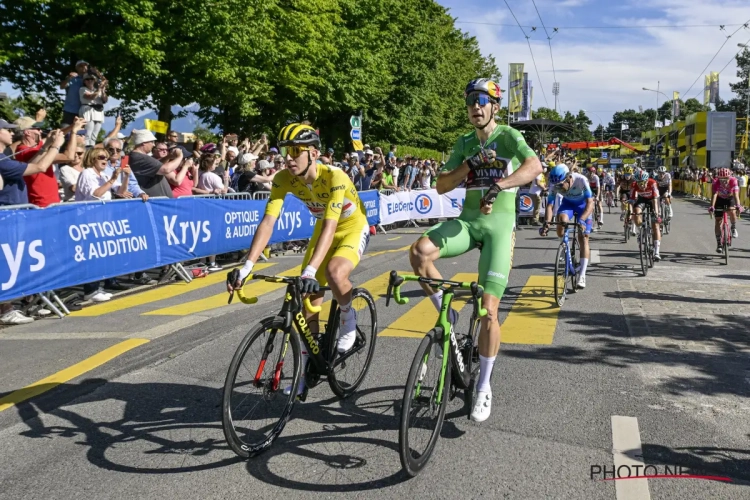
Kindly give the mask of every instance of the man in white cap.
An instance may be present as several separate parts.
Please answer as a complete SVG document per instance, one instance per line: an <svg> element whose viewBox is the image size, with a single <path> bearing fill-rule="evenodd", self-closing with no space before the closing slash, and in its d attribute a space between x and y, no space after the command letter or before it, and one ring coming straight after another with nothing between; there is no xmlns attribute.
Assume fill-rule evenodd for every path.
<svg viewBox="0 0 750 500"><path fill-rule="evenodd" d="M75 66L75 71L71 72L60 84L60 89L65 90L66 94L63 110L63 115L62 126L71 125L74 119L78 115L81 104L79 91L83 84L83 76L89 69L89 64L83 60L79 60Z"/></svg>
<svg viewBox="0 0 750 500"><path fill-rule="evenodd" d="M153 149L157 139L150 131L145 130L134 130L131 137L134 147L129 157L129 164L142 190L150 197L173 197L172 190L165 176L178 168L182 161L182 151L179 147L172 149L167 158L163 163L149 155Z"/></svg>

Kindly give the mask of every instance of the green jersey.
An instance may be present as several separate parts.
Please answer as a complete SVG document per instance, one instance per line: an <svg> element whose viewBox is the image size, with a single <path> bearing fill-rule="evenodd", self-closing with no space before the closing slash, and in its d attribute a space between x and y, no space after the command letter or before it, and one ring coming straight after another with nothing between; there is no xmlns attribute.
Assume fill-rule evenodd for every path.
<svg viewBox="0 0 750 500"><path fill-rule="evenodd" d="M466 182L466 196L461 218L465 220L480 217L480 200L490 186L501 179L510 175L525 159L537 156L535 152L527 145L522 134L517 130L505 125L497 125L485 144L485 149L493 149L496 153L496 159L493 163L469 173ZM466 159L472 157L480 151L481 146L475 130L460 137L454 146L453 151L444 168L448 172L461 166ZM517 188L502 191L494 203L492 214L515 212L515 197Z"/></svg>

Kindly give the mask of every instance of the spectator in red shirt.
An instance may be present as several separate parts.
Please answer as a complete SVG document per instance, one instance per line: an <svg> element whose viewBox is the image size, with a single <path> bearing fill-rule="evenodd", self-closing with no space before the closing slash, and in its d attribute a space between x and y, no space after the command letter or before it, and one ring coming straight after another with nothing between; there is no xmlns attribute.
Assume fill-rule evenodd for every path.
<svg viewBox="0 0 750 500"><path fill-rule="evenodd" d="M194 195L193 191L198 174L198 164L190 157L183 159L181 166L177 170L170 173L165 176L170 184L174 198Z"/></svg>
<svg viewBox="0 0 750 500"><path fill-rule="evenodd" d="M23 177L28 189L28 199L30 203L43 208L61 201L58 189L58 181L53 167L51 166L43 172ZM43 123L35 122L22 126L23 134L22 142L16 149L15 160L25 163L31 163L44 144L41 138L42 134L41 130ZM69 163L74 160L77 143L75 139L76 133L84 127L85 120L79 118L74 121L68 146L64 154L58 152L52 163Z"/></svg>

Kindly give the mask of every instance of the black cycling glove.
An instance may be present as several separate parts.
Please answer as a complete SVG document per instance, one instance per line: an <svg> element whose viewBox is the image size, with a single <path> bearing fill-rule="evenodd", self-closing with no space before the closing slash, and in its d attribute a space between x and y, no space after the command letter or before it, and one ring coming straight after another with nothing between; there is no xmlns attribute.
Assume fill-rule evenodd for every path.
<svg viewBox="0 0 750 500"><path fill-rule="evenodd" d="M492 206L496 200L496 199L500 192L502 192L502 188L497 185L498 184L493 184L488 190L482 199L483 204L486 206Z"/></svg>
<svg viewBox="0 0 750 500"><path fill-rule="evenodd" d="M301 280L300 292L303 294L316 294L320 291L320 287L319 283L315 278L307 277L303 277Z"/></svg>
<svg viewBox="0 0 750 500"><path fill-rule="evenodd" d="M489 149L481 149L477 154L467 159L466 161L469 167L473 172L480 168L491 163L495 160L496 156L494 151Z"/></svg>

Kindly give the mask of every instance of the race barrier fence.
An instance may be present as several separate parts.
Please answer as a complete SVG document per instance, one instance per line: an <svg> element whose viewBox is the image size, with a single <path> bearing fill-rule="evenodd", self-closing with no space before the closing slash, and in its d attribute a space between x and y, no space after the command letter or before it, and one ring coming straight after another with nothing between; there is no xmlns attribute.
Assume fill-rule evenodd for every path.
<svg viewBox="0 0 750 500"><path fill-rule="evenodd" d="M673 190L676 192L680 192L690 196L708 201L710 201L712 196L712 184L707 182L680 180L673 180ZM747 207L750 200L747 191L747 187L740 187L740 201L743 207Z"/></svg>

